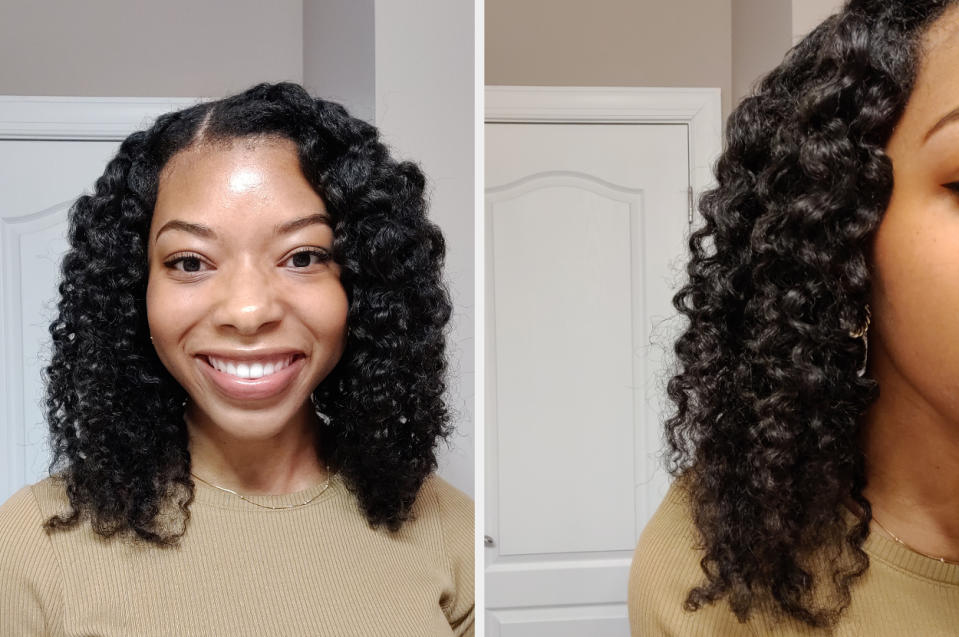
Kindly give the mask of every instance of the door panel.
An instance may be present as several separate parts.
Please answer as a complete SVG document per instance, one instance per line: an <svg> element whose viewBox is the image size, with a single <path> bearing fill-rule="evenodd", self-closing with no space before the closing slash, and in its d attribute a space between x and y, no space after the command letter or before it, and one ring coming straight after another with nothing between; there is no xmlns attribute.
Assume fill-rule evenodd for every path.
<svg viewBox="0 0 959 637"><path fill-rule="evenodd" d="M667 352L676 331L670 299L677 284L688 228L688 130L685 125L504 123L486 125L487 322L487 437L486 532L494 543L486 549L486 594L489 635L628 635L625 602L629 563L640 532L665 492L667 483L659 458Z"/></svg>
<svg viewBox="0 0 959 637"><path fill-rule="evenodd" d="M633 412L633 357L620 344L632 340L630 320L631 271L630 246L641 232L642 192L614 189L581 173L538 174L519 185L489 192L489 203L497 309L497 419L500 424L498 470L511 483L499 492L500 555L577 552L632 548L632 431L621 424L630 420ZM529 361L560 361L564 364L529 365ZM530 449L538 449L535 466L529 463ZM570 465L569 451L577 450L576 464ZM607 520L608 524L593 526L591 520ZM602 489L606 497L589 497Z"/></svg>
<svg viewBox="0 0 959 637"><path fill-rule="evenodd" d="M487 632L490 637L523 637L532 634L554 637L623 637L623 624L628 620L623 605L594 605L584 606L503 610L496 614L489 623ZM534 632L529 632L532 626L536 627Z"/></svg>

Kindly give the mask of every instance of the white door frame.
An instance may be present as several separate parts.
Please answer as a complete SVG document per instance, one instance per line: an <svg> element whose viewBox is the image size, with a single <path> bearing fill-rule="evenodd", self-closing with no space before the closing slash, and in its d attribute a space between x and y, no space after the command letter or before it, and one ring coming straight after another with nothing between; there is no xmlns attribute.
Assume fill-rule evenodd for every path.
<svg viewBox="0 0 959 637"><path fill-rule="evenodd" d="M689 182L691 186L691 227L699 227L703 221L695 205L701 194L715 184L713 169L722 147L720 88L652 88L487 86L485 92L485 123L586 123L679 124L688 126ZM497 590L496 582L486 581L485 599L488 609L510 607L509 591ZM493 500L487 495L482 518L476 521L484 533L495 538L499 538L498 515L488 506ZM494 456L498 443L494 426L485 431L484 466ZM485 378L484 412L491 416L495 411L496 400L494 384ZM491 334L483 334L486 363L482 369L491 370L495 354L495 345ZM489 470L485 478L484 492L491 495L498 492L498 476ZM487 326L492 310L492 292L487 284L484 302ZM486 262L486 280L490 282L490 262ZM626 590L623 586L622 603L626 598ZM481 222L488 229L488 218Z"/></svg>
<svg viewBox="0 0 959 637"><path fill-rule="evenodd" d="M0 96L0 140L89 141L121 141L134 131L149 127L154 119L162 113L189 106L209 98L151 98L31 96ZM21 308L15 303L1 301L20 298L20 265L16 257L16 248L20 239L23 218L0 219L0 241L4 247L0 274L0 362L22 360L23 346L19 318ZM21 485L29 481L23 456L27 435L23 399L23 379L13 372L20 366L3 364L0 368L0 417L7 426L0 427L0 462L15 473ZM43 216L50 211L40 211L38 215Z"/></svg>

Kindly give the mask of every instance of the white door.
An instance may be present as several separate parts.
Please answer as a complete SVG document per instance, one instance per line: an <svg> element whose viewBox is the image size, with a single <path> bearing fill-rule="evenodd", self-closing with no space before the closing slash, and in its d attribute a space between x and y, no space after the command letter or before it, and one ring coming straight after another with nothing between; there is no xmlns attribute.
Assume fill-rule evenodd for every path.
<svg viewBox="0 0 959 637"><path fill-rule="evenodd" d="M677 326L671 300L680 279L690 222L689 126L683 124L527 123L487 123L486 128L486 173L487 353L486 572L487 634L493 637L628 636L626 594L629 564L640 532L665 492L667 482L659 455L665 399L665 367Z"/></svg>
<svg viewBox="0 0 959 637"><path fill-rule="evenodd" d="M3 389L4 407L2 424L3 460L0 464L0 503L25 484L34 482L45 476L50 459L44 413L42 371L49 359L49 325L56 312L58 271L60 259L66 250L67 213L72 202L85 191L92 192L92 184L116 149L117 142L91 141L44 141L4 140L0 143L0 191L3 203L0 209L0 261L2 272L0 287L3 335L0 352L0 385Z"/></svg>
<svg viewBox="0 0 959 637"><path fill-rule="evenodd" d="M66 238L68 209L79 195L92 192L94 183L127 134L148 125L157 114L193 103L192 99L153 100L146 98L123 100L88 98L36 98L4 97L0 99L0 504L22 486L45 477L51 457L47 441L42 370L49 360L49 325L55 314L60 260L68 246Z"/></svg>

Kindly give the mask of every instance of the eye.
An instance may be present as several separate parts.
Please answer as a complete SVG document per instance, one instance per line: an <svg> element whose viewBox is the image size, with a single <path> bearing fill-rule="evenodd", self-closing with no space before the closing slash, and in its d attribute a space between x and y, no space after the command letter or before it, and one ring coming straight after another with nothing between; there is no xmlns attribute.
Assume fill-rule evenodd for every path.
<svg viewBox="0 0 959 637"><path fill-rule="evenodd" d="M199 255L186 253L175 255L169 260L164 263L167 268L187 273L200 272L204 264L202 259Z"/></svg>
<svg viewBox="0 0 959 637"><path fill-rule="evenodd" d="M310 248L296 252L287 258L283 263L289 263L296 269L304 269L314 265L326 263L331 260L331 256L329 252L325 250L317 248Z"/></svg>
<svg viewBox="0 0 959 637"><path fill-rule="evenodd" d="M951 182L949 183L943 184L944 187L953 191L954 192L959 193L959 182Z"/></svg>

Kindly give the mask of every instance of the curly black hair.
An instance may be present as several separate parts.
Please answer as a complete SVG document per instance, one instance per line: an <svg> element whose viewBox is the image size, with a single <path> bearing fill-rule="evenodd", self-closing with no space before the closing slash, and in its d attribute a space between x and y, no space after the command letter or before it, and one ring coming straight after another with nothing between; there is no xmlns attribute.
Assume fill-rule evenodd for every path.
<svg viewBox="0 0 959 637"><path fill-rule="evenodd" d="M200 144L228 144L241 139L286 139L295 142L301 171L324 202L333 222L333 253L349 303L346 349L334 370L314 389L312 397L319 409L321 452L328 465L343 476L371 525L397 530L407 518L423 480L436 468L435 445L452 432L444 399L446 367L445 332L452 310L442 271L446 245L439 228L426 218L425 176L413 162L393 160L374 126L350 116L341 105L312 97L297 83L258 84L241 93L159 116L150 128L129 134L96 182L94 194L80 196L69 210L69 249L62 261L58 315L50 326L53 345L52 361L45 370L47 415L54 457L49 469L63 474L72 511L46 520L47 529L67 528L88 517L95 532L107 538L120 531L162 546L176 544L187 528L194 491L183 404L187 394L162 364L150 342L146 311L147 241L161 170L175 154ZM160 524L169 504L180 524Z"/></svg>
<svg viewBox="0 0 959 637"><path fill-rule="evenodd" d="M865 459L860 444L861 417L878 396L878 382L856 374L864 355L862 341L849 335L864 323L870 288L871 241L891 197L893 166L884 149L912 91L922 53L922 35L952 2L948 0L850 0L788 52L780 66L764 77L728 118L723 150L715 169L717 186L703 195L698 206L706 223L689 237L688 279L673 298L673 306L689 321L674 346L678 365L666 388L676 412L666 421L667 469L687 487L705 555L700 562L706 581L689 592L683 606L690 612L725 597L741 623L757 608L769 608L815 627L834 626L851 600L850 588L870 565L862 544L868 535L871 507L863 493L866 480ZM852 526L843 519L843 504L851 500L861 507Z"/></svg>

